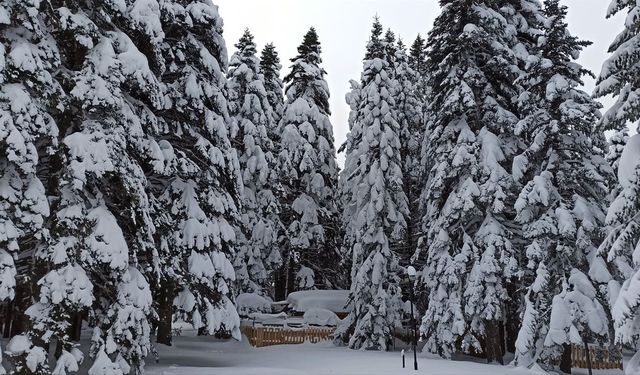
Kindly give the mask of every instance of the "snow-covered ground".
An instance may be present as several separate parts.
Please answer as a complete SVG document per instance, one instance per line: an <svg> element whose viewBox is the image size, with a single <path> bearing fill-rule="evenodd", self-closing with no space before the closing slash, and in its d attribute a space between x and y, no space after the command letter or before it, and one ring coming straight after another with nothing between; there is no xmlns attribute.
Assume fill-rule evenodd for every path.
<svg viewBox="0 0 640 375"><path fill-rule="evenodd" d="M174 347L158 346L160 358L158 363L149 360L145 374L150 375L317 375L334 374L357 375L389 375L414 373L411 352L407 350L406 361L407 368L403 369L399 352L378 352L356 351L335 346L329 342L318 344L284 345L259 348L252 348L245 339L241 342L231 341L220 341L208 338L194 337L188 334L175 338ZM448 375L534 375L539 373L523 369L465 361L448 361L419 355L419 374ZM621 371L604 372L600 370L593 375L621 375ZM586 372L574 370L574 374L586 374Z"/></svg>

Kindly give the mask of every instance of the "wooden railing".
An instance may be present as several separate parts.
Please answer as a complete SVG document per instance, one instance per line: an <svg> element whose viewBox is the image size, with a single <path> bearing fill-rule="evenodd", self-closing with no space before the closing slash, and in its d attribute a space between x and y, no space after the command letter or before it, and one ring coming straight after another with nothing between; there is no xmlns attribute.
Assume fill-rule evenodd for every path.
<svg viewBox="0 0 640 375"><path fill-rule="evenodd" d="M241 329L253 347L262 347L275 345L292 344L301 344L305 342L318 343L318 342L332 340L335 328L307 327L299 329L267 327L258 327L246 326Z"/></svg>
<svg viewBox="0 0 640 375"><path fill-rule="evenodd" d="M611 358L609 350L603 348L589 347L589 355L592 369L623 369L622 359ZM572 367L577 368L589 368L586 348L585 350L584 346L572 345Z"/></svg>

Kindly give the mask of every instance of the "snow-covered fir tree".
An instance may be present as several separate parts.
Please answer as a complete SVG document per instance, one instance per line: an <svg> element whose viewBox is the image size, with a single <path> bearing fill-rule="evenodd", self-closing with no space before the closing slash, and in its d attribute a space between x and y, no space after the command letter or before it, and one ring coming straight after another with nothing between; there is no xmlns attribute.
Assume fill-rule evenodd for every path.
<svg viewBox="0 0 640 375"><path fill-rule="evenodd" d="M280 76L282 67L280 63L280 59L273 43L269 43L262 49L260 60L260 72L263 76L265 89L266 90L269 103L271 105L275 128L267 130L270 132L270 138L274 141L279 140L276 130L278 124L282 116L284 105L284 84Z"/></svg>
<svg viewBox="0 0 640 375"><path fill-rule="evenodd" d="M421 154L425 126L423 109L424 99L420 92L420 83L422 79L419 73L411 67L410 59L407 55L404 44L399 40L396 47L393 75L398 87L395 100L396 119L400 127L399 133L401 148L401 167L403 179L403 188L409 204L409 213L406 217L407 226L400 256L401 260L408 261L415 253L420 232L421 215L419 200L423 184L423 176Z"/></svg>
<svg viewBox="0 0 640 375"><path fill-rule="evenodd" d="M619 192L609 207L606 219L607 228L609 232L607 237L600 247L601 254L612 264L612 278L610 292L610 301L613 308L613 314L616 342L623 344L637 347L640 337L640 331L637 324L640 314L640 270L638 248L638 244L640 240L640 227L638 220L640 213L640 203L638 199L640 192L640 166L637 159L640 154L640 135L635 135L630 138L621 155L618 172Z"/></svg>
<svg viewBox="0 0 640 375"><path fill-rule="evenodd" d="M523 116L515 131L527 145L527 149L513 160L513 176L524 186L515 205L525 238L525 271L523 280L526 291L522 324L516 344L515 363L526 367L536 362L549 366L559 362L560 357L570 355L571 344L583 345L583 339L590 342L607 341L609 333L606 285L611 279L604 261L597 253L597 247L601 240L601 229L604 223L610 169L604 158L603 151L596 148L593 141L594 127L599 117L599 104L579 88L582 84L582 77L589 73L573 61L587 44L570 35L565 21L567 9L556 0L546 0L545 5L546 21L538 44L540 51L538 55L530 58L526 73L520 80L528 90L519 97Z"/></svg>
<svg viewBox="0 0 640 375"><path fill-rule="evenodd" d="M237 240L235 262L238 292L253 292L267 295L271 295L270 276L282 263L277 241L280 232L279 205L274 191L278 191L273 141L269 137L269 129L274 128L272 110L262 76L259 72L260 64L252 34L247 30L235 46L239 50L231 57L229 75L230 97L229 102L231 114L237 122L238 130L234 137L233 144L238 154L244 187L240 220L236 233Z"/></svg>
<svg viewBox="0 0 640 375"><path fill-rule="evenodd" d="M627 125L631 122L635 123L640 117L640 102L636 97L635 93L640 87L640 81L632 68L640 59L637 55L637 49L635 42L640 38L637 29L640 22L637 15L639 7L633 0L613 0L610 5L607 14L608 19L621 12L627 13L624 30L615 38L608 50L612 54L604 64L600 73L594 93L594 97L604 97L608 95L614 95L616 99L615 103L607 110L600 122L601 131L611 131L615 132L610 140L611 146L607 157L615 168L628 135Z"/></svg>
<svg viewBox="0 0 640 375"><path fill-rule="evenodd" d="M514 45L514 33L505 14L515 15L515 8L488 2L470 3L466 1L441 1L442 11L429 35L427 46L429 53L426 64L428 92L426 101L429 113L422 160L427 161L426 182L422 195L423 219L423 233L415 258L426 261L422 278L428 294L428 307L420 330L427 340L425 350L449 357L456 349L481 350L480 339L485 341L484 349L489 361L502 360L498 326L504 318L504 306L508 298L505 283L515 275L517 267L509 217L510 205L516 196L510 171L512 158L518 147L513 138L513 132L517 119L512 99L519 91L514 84L519 72L518 62L509 46Z"/></svg>
<svg viewBox="0 0 640 375"><path fill-rule="evenodd" d="M57 149L59 129L51 113L61 111L64 94L59 82L52 72L60 68L60 53L46 25L46 14L37 2L9 1L0 5L0 93L0 301L14 301L17 287L28 290L34 281L32 273L35 269L31 260L36 246L47 237L45 226L50 210L45 186L51 172L51 154ZM31 295L18 295L19 301L15 302L20 314L13 322L13 333L18 333L26 324L24 310L31 302ZM25 371L25 357L15 360L17 367L16 371ZM33 372L46 371L46 364L39 362ZM44 351L35 349L34 355L40 355ZM0 372L6 372L0 364Z"/></svg>
<svg viewBox="0 0 640 375"><path fill-rule="evenodd" d="M426 69L427 49L426 48L427 44L423 37L419 33L411 46L408 53L409 63L412 69L422 76L425 76L427 72Z"/></svg>
<svg viewBox="0 0 640 375"><path fill-rule="evenodd" d="M609 207L606 219L606 224L609 231L607 238L600 247L601 253L612 265L612 286L609 297L613 306L612 312L615 323L615 338L618 343L637 347L640 337L638 321L640 317L640 255L638 244L640 240L640 227L638 219L640 211L640 203L638 199L640 192L640 171L638 164L640 145L640 136L635 135L629 139L627 145L621 148L627 138L627 126L632 124L637 129L640 118L640 104L637 93L640 88L640 81L636 69L640 57L638 43L640 39L639 29L640 25L640 4L634 1L624 0L611 1L607 16L611 17L621 12L627 12L624 29L614 40L609 49L612 54L603 66L594 94L597 98L612 94L616 100L613 106L605 113L600 124L603 130L614 130L615 134L612 139L608 158L617 169L618 177L617 195ZM630 366L636 367L640 360L640 355L636 354Z"/></svg>
<svg viewBox="0 0 640 375"><path fill-rule="evenodd" d="M280 152L280 141L281 135L278 131L284 108L284 83L280 77L282 67L279 56L273 43L265 45L262 51L260 61L260 72L263 76L265 89L267 93L267 97L272 109L271 113L273 117L273 121L269 124L274 126L267 129L269 137L274 144L273 153L277 156ZM273 272L271 276L274 284L274 298L281 300L285 298L287 279L287 267L281 267ZM277 188L272 187L276 196L277 201L281 205L284 200L284 192L279 179L275 179ZM277 234L278 242L278 246L282 246L286 241L286 228L280 224L280 230ZM280 171L279 160L280 159L276 158L272 167L274 171Z"/></svg>
<svg viewBox="0 0 640 375"><path fill-rule="evenodd" d="M148 319L151 314L151 300L148 281L141 273L138 257L153 247L153 226L150 221L150 206L145 193L146 179L139 161L145 153L144 143L149 107L159 108L161 95L158 84L137 44L154 39L158 30L151 27L159 19L156 11L142 21L115 4L105 4L89 9L87 4L79 3L70 8L49 6L48 23L54 29L49 42L57 42L61 66L58 70L66 94L64 102L50 113L57 119L61 147L50 162L54 170L47 182L55 196L51 196L53 215L48 227L50 235L38 245L35 263L39 267L33 274L38 278L35 302L26 312L31 321L31 330L13 339L30 341L33 346L22 354L34 365L60 374L77 367L76 343L72 342L71 327L84 313L88 313L94 329L90 354L96 359L95 366L115 368L116 373L140 372L150 348ZM57 350L55 365L49 364L47 356L40 356L54 342ZM126 32L94 17L98 12L108 19L119 17L119 24Z"/></svg>
<svg viewBox="0 0 640 375"><path fill-rule="evenodd" d="M428 54L427 47L427 43L419 33L411 46L408 53L408 59L409 67L414 71L417 76L416 81L414 82L417 92L422 104L423 116L423 123L426 118L428 107L425 102L429 88L427 82L427 76L429 73L427 70L427 58ZM424 124L422 131L424 134Z"/></svg>
<svg viewBox="0 0 640 375"><path fill-rule="evenodd" d="M391 29L387 29L385 33L384 38L382 41L385 51L385 57L388 63L388 69L391 74L392 72L392 78L395 77L396 54L398 50L398 46L396 44L396 38L395 34ZM377 18L375 22L380 22Z"/></svg>
<svg viewBox="0 0 640 375"><path fill-rule="evenodd" d="M399 257L392 248L392 244L403 241L406 227L405 218L408 214L408 204L403 185L400 133L401 129L397 119L396 99L401 89L399 82L392 77L393 67L389 65L387 53L395 49L395 42L387 35L386 41L380 41L381 24L376 19L368 48L359 91L360 97L350 117L351 122L342 186L344 194L348 194L345 204L345 217L353 221L349 226L352 263L352 282L350 296L352 311L342 326L340 334L352 333L348 343L350 347L356 349L387 350L389 346L393 329L400 325L401 293L399 285ZM386 43L394 44L393 48Z"/></svg>
<svg viewBox="0 0 640 375"><path fill-rule="evenodd" d="M283 249L284 264L282 274L288 280L286 288L290 292L295 275L302 265L314 271L315 283L330 288L334 288L343 282L344 276L338 267L339 257L337 249L338 239L338 209L336 192L338 172L332 126L330 121L329 96L328 85L324 78L326 73L321 66L321 47L316 31L312 28L304 37L302 44L298 48L298 55L292 59L291 71L285 78L287 96L278 130L281 136L279 154L280 179L283 185L282 220L286 228L286 239Z"/></svg>
<svg viewBox="0 0 640 375"><path fill-rule="evenodd" d="M168 249L172 255L160 257L163 262L179 264L177 281L166 300L171 301L182 319L192 324L202 334L230 334L239 339L239 318L230 298L230 284L236 280L232 263L235 237L234 225L238 219L238 206L243 187L237 154L231 143L231 136L237 132L237 125L228 112L227 54L223 35L223 23L217 7L208 0L164 1L160 7L162 28L165 34L165 41L160 48L164 69L160 78L166 88L165 97L168 102L161 112L163 127L160 136L158 160L171 168L170 180L159 186L161 193L156 193L160 204L169 213L166 224L167 230L162 232L157 241Z"/></svg>

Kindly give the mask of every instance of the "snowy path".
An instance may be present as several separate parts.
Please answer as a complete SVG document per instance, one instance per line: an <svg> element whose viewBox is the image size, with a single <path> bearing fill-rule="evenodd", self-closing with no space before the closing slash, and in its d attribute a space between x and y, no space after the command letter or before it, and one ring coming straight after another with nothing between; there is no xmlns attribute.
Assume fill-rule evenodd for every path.
<svg viewBox="0 0 640 375"><path fill-rule="evenodd" d="M175 338L175 345L171 348L163 346L159 347L160 363L148 362L146 374L151 375L321 375L328 374L375 375L412 374L412 356L407 355L407 368L402 370L399 352L364 352L335 347L330 343L318 344L286 345L261 348L253 348L245 342L222 342L204 338L182 336ZM419 374L448 375L531 375L536 373L527 370L468 362L448 361L419 356Z"/></svg>

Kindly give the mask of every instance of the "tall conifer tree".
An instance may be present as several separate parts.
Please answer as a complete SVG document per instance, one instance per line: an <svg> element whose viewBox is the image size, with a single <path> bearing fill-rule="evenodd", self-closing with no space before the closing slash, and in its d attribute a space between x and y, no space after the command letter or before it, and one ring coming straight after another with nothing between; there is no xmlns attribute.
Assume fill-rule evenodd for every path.
<svg viewBox="0 0 640 375"><path fill-rule="evenodd" d="M581 338L576 342L576 335L591 342L607 340L609 335L609 322L606 295L598 286L608 284L607 269L603 259L596 254L603 224L610 169L605 161L603 152L594 145L594 126L599 116L599 104L578 88L583 84L582 77L589 73L573 60L588 43L571 36L566 25L566 7L560 5L558 0L546 0L545 5L545 23L539 43L540 54L530 58L526 74L520 79L527 88L520 103L523 116L516 129L516 134L528 144L526 150L514 159L513 176L524 185L515 206L518 222L522 224L526 242L525 301L522 326L516 344L516 364L529 365L536 361L548 366L562 358L570 358L571 343L581 345Z"/></svg>
<svg viewBox="0 0 640 375"><path fill-rule="evenodd" d="M640 58L639 48L640 38L640 3L628 0L611 1L607 17L611 17L621 12L627 13L623 30L614 40L609 49L611 56L604 64L598 80L594 94L597 98L612 94L616 100L613 106L605 113L600 124L601 129L615 131L608 157L612 164L618 171L618 185L615 190L617 195L609 207L606 222L609 234L599 250L612 264L612 285L616 287L611 292L613 309L612 313L615 321L615 338L618 343L637 345L640 335L637 322L640 315L640 257L638 244L640 239L640 225L638 220L640 209L638 198L640 191L640 170L638 164L640 137L636 135L629 139L626 147L622 147L628 137L627 124L637 128L640 118L640 102L638 94L640 90L640 79L637 68ZM629 366L637 368L640 358L637 353Z"/></svg>
<svg viewBox="0 0 640 375"><path fill-rule="evenodd" d="M310 269L315 276L315 283L332 289L340 284L343 276L338 268L339 258L337 250L338 238L338 209L336 194L338 172L330 114L328 85L324 77L326 73L321 66L321 46L315 29L311 28L298 48L298 55L292 59L291 71L285 78L287 97L278 130L280 134L279 165L284 192L283 199L282 221L287 229L284 249L285 264L282 273L287 281L286 290L292 292L295 275L301 269L305 275L301 280L309 280ZM304 288L314 287L313 283L305 282Z"/></svg>
<svg viewBox="0 0 640 375"><path fill-rule="evenodd" d="M280 266L281 258L277 242L280 231L279 206L274 190L278 192L275 166L274 145L268 130L274 128L274 119L273 110L269 102L263 76L259 73L260 65L251 33L247 30L235 46L238 50L231 58L229 75L230 97L230 112L237 122L238 130L233 142L238 154L244 187L240 220L236 233L237 240L235 264L237 281L239 292L252 292L271 295L270 278L273 270Z"/></svg>
<svg viewBox="0 0 640 375"><path fill-rule="evenodd" d="M261 53L260 64L260 72L264 78L264 84L267 94L269 102L272 108L272 114L274 118L274 124L276 128L282 116L284 104L284 84L280 76L282 67L279 56L275 48L274 44L266 44ZM272 134L271 138L275 140L279 139L277 134ZM272 129L268 129L270 133L275 133L276 129L275 127Z"/></svg>
<svg viewBox="0 0 640 375"><path fill-rule="evenodd" d="M238 219L238 207L242 186L242 181L237 154L231 144L231 137L238 128L228 111L227 53L223 36L223 22L216 7L209 0L166 1L160 6L162 27L165 33L165 42L161 46L164 70L161 76L168 104L162 111L162 154L173 169L171 178L161 188L160 203L169 210L168 230L160 233L160 242L165 244L172 254L171 259L181 265L178 281L171 293L176 297L171 299L182 319L193 324L200 334L229 334L239 338L239 318L230 298L230 283L235 281L235 273L231 262L235 249L235 235L234 226Z"/></svg>
<svg viewBox="0 0 640 375"><path fill-rule="evenodd" d="M516 196L509 163L519 146L514 143L513 132L517 119L512 99L520 90L514 83L519 73L518 62L512 49L514 34L506 14L515 14L514 8L490 2L471 3L459 0L442 0L442 11L429 35L427 46L429 54L426 64L428 93L426 102L429 114L422 160L426 162L426 183L422 195L424 235L419 244L415 257L427 262L422 277L428 293L428 306L421 330L427 338L426 349L448 358L459 345L462 350L486 348L489 361L502 361L499 324L504 318L504 305L508 298L505 282L518 272L510 223L509 208Z"/></svg>
<svg viewBox="0 0 640 375"><path fill-rule="evenodd" d="M396 100L401 90L400 84L394 77L394 66L389 64L396 60L396 45L391 33L387 33L384 41L380 40L382 27L376 18L368 47L361 82L361 89L356 88L360 95L352 113L343 181L343 194L347 194L344 217L352 221L348 229L352 260L352 282L350 295L352 310L338 334L344 336L350 331L349 347L356 349L387 350L392 336L392 330L401 324L401 292L399 286L399 259L392 245L403 241L406 228L405 218L408 214L408 203L403 187L400 126L397 120L398 112ZM389 58L388 53L395 53Z"/></svg>

